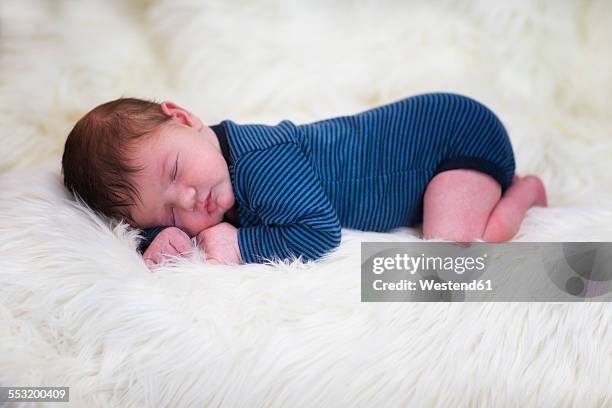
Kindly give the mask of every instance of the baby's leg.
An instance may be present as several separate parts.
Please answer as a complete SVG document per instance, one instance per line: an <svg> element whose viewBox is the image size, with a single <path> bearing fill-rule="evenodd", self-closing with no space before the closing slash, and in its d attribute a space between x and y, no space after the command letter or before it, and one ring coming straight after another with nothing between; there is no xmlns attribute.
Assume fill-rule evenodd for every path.
<svg viewBox="0 0 612 408"><path fill-rule="evenodd" d="M423 238L428 239L435 238L458 242L471 242L481 237L485 230L489 216L501 198L501 187L498 182L487 174L473 170L463 169L443 171L438 174L428 183L424 197L423 228Z"/></svg>
<svg viewBox="0 0 612 408"><path fill-rule="evenodd" d="M510 240L518 231L527 210L533 206L547 206L547 200L544 186L540 179L536 176L526 176L522 178L515 176L514 182L497 204L490 215L486 228L482 237L483 241L494 242L501 242Z"/></svg>
<svg viewBox="0 0 612 408"><path fill-rule="evenodd" d="M520 179L515 177L515 181L502 198L500 184L487 174L473 170L457 169L442 172L435 176L428 185L424 196L423 235L425 239L437 238L459 242L471 242L477 239L494 242L510 240L517 232L528 208L534 205L545 205L546 201L543 186L540 193L538 185L542 184L537 177L531 176Z"/></svg>

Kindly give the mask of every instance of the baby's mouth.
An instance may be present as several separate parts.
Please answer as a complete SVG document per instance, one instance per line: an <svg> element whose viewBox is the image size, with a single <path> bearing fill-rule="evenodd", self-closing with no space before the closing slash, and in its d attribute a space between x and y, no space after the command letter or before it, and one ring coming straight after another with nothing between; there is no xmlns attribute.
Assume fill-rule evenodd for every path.
<svg viewBox="0 0 612 408"><path fill-rule="evenodd" d="M198 209L202 212L211 213L216 210L216 204L213 198L212 197L212 192L210 191L206 198L198 205Z"/></svg>
<svg viewBox="0 0 612 408"><path fill-rule="evenodd" d="M206 200L205 203L205 207L208 213L212 213L213 212L217 209L217 205L215 201L212 197L212 195L210 192L209 195Z"/></svg>
<svg viewBox="0 0 612 408"><path fill-rule="evenodd" d="M197 202L194 208L194 211L201 212L201 213L208 212L209 204L210 204L211 192L209 192L208 196L203 200Z"/></svg>

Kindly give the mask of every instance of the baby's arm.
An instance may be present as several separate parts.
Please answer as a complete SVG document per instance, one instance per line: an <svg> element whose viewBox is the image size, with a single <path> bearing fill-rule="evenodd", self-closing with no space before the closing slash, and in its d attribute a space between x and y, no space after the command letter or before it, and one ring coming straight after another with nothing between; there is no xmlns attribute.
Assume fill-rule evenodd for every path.
<svg viewBox="0 0 612 408"><path fill-rule="evenodd" d="M301 257L303 261L316 260L340 244L341 236L341 225L337 214L309 163L297 145L293 143L284 143L266 149L253 152L237 163L236 170L240 177L240 193L248 204L249 210L256 213L262 221L261 225L241 226L238 230L238 243L241 255L245 263L260 263L279 258L283 260Z"/></svg>

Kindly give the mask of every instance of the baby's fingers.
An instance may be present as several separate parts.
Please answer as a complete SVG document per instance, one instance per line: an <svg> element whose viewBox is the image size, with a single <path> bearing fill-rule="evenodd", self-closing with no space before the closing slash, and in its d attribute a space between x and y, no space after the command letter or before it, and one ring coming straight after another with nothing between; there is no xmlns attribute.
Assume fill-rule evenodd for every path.
<svg viewBox="0 0 612 408"><path fill-rule="evenodd" d="M169 249L169 251L173 254L179 255L182 254L187 254L191 253L193 249L192 247L191 240L187 239L185 240L179 240L169 241L168 245Z"/></svg>
<svg viewBox="0 0 612 408"><path fill-rule="evenodd" d="M152 260L147 258L148 259L144 259L145 265L146 265L148 269L152 270L157 264L153 261Z"/></svg>

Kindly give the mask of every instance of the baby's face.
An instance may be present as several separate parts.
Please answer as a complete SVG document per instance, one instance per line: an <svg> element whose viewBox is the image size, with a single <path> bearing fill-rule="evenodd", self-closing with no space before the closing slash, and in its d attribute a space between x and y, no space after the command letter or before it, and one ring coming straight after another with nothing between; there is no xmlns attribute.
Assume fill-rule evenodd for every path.
<svg viewBox="0 0 612 408"><path fill-rule="evenodd" d="M192 236L209 227L221 222L225 213L233 207L235 201L227 165L220 150L217 138L213 131L199 122L192 124L174 122L144 140L138 140L136 153L132 156L133 164L146 166L132 180L142 199L142 203L137 201L130 213L137 227L146 228L157 226L176 226Z"/></svg>

